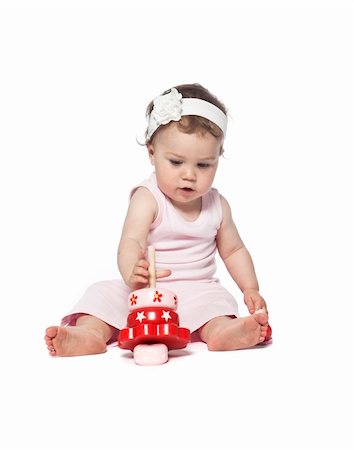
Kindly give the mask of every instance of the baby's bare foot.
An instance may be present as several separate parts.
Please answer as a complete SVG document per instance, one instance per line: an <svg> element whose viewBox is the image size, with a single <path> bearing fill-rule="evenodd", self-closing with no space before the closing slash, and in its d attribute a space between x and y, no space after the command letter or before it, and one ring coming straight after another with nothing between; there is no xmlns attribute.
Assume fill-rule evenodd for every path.
<svg viewBox="0 0 354 450"><path fill-rule="evenodd" d="M76 356L102 353L106 351L106 344L101 336L93 330L78 326L68 326L64 327L58 326L53 326L46 329L45 341L48 349L51 356Z"/></svg>
<svg viewBox="0 0 354 450"><path fill-rule="evenodd" d="M264 310L260 310L250 316L226 320L222 323L220 322L213 332L208 345L209 350L235 350L253 347L265 340L268 326L268 315Z"/></svg>

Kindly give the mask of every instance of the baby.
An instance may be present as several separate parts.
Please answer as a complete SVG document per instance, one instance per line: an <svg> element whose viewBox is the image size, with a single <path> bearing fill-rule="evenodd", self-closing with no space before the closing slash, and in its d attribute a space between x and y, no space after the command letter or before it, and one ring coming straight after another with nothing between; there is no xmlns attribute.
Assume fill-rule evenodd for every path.
<svg viewBox="0 0 354 450"><path fill-rule="evenodd" d="M61 325L47 328L45 339L49 354L53 356L72 356L106 352L107 344L116 341L119 330L125 327L128 314L127 298L130 292L147 286L149 274L145 252L148 245L155 246L158 285L176 293L179 300L178 312L182 326L198 332L202 341L206 342L209 350L236 350L255 346L265 341L268 324L268 314L265 300L261 296L251 256L241 239L233 220L229 203L212 185L223 149L227 123L226 108L215 96L199 84L179 85L157 97L148 105L147 116L146 147L150 161L154 168L152 175L132 189L118 250L118 265L122 279L98 282L88 288L83 297L63 319ZM217 250L231 276L242 292L250 315L239 318L236 299L214 277L216 269L215 256Z"/></svg>

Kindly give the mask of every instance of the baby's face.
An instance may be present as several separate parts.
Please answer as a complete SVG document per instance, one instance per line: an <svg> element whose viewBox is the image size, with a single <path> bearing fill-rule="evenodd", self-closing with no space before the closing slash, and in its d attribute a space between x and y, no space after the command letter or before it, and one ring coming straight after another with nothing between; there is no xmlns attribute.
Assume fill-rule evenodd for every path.
<svg viewBox="0 0 354 450"><path fill-rule="evenodd" d="M185 203L192 202L200 197L209 191L212 185L217 170L222 140L221 138L216 138L209 133L203 135L197 134L187 134L182 132L178 129L177 124L173 123L168 127L160 131L156 136L152 144L148 144L149 156L151 161L155 168L158 186L164 194L170 198L173 203Z"/></svg>

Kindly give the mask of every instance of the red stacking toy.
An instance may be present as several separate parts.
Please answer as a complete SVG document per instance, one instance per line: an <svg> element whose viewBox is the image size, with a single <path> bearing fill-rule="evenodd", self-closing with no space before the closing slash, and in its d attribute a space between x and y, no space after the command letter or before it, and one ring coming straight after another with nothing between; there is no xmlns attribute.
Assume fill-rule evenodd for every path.
<svg viewBox="0 0 354 450"><path fill-rule="evenodd" d="M173 293L164 289L151 289L147 288L132 292L130 298L130 302L134 302L134 306L130 308L132 312L128 315L127 322L127 328L122 329L119 335L118 342L119 347L125 349L133 350L136 345L141 344L164 343L169 349L178 349L186 347L190 339L190 333L188 329L179 327L179 321L178 314L173 310L176 308L157 306L169 298L174 297L177 304L177 298ZM140 305L142 303L147 306Z"/></svg>
<svg viewBox="0 0 354 450"><path fill-rule="evenodd" d="M131 311L127 319L127 327L121 330L118 337L118 346L123 349L127 349L134 352L134 358L136 363L142 365L154 365L161 364L167 361L168 357L168 350L185 348L190 341L190 331L185 328L179 327L179 318L176 311L178 300L176 295L169 290L157 288L156 283L154 249L151 245L148 249L149 269L149 288L140 289L132 292L129 297L129 310Z"/></svg>

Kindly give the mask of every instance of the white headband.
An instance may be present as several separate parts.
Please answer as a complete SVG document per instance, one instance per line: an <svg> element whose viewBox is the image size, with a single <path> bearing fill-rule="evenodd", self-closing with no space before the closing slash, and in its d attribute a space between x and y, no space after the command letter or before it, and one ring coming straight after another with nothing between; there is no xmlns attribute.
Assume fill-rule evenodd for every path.
<svg viewBox="0 0 354 450"><path fill-rule="evenodd" d="M225 137L227 126L227 118L226 114L213 104L198 98L182 98L182 94L178 92L177 88L172 88L169 93L156 97L153 102L154 106L148 118L148 127L146 137L147 140L149 140L158 127L173 121L179 121L182 116L191 115L201 116L215 123L222 131Z"/></svg>

